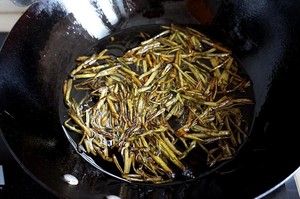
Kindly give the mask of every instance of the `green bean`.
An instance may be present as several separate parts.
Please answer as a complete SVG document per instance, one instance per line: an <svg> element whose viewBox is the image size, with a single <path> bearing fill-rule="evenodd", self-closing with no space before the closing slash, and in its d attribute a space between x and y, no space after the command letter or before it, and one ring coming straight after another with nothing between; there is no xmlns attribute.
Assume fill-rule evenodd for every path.
<svg viewBox="0 0 300 199"><path fill-rule="evenodd" d="M202 163L211 166L221 161L228 160L234 156L238 148L247 138L247 133L242 127L244 119L240 107L253 103L252 99L241 97L237 97L236 92L243 91L250 88L251 82L248 78L240 75L237 63L230 50L209 38L204 34L189 27L181 27L173 24L169 26L161 26L162 32L153 37L147 36L147 33L141 33L139 37L146 39L137 46L125 52L123 56L113 57L106 48L89 56L83 55L76 58L77 64L71 72L63 87L64 101L68 109L69 118L64 122L65 128L82 136L78 146L88 154L97 155L105 161L111 162L119 171L121 176L127 180L139 182L166 183L175 179L174 170L180 170L184 172L189 167L188 160L190 152L197 148L205 152L207 161ZM77 103L78 96L82 96Z"/></svg>

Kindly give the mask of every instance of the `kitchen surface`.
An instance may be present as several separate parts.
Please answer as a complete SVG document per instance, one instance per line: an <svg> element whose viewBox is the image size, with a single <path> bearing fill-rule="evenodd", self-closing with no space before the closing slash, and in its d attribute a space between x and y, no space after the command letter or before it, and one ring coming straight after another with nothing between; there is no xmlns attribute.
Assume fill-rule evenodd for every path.
<svg viewBox="0 0 300 199"><path fill-rule="evenodd" d="M54 195L49 192L30 177L20 166L13 158L9 151L6 147L3 138L2 133L0 128L0 198L43 198L47 199L56 198ZM0 0L0 49L6 37L17 21L22 14L26 11L27 7L20 7L16 6L9 0ZM290 176L283 182L279 184L268 192L258 197L260 198L275 199L287 198L288 199L300 199L300 168L294 174Z"/></svg>
<svg viewBox="0 0 300 199"><path fill-rule="evenodd" d="M13 26L19 18L27 8L28 7L19 7L14 5L12 1L8 0L0 0L0 32L9 32L12 28Z"/></svg>

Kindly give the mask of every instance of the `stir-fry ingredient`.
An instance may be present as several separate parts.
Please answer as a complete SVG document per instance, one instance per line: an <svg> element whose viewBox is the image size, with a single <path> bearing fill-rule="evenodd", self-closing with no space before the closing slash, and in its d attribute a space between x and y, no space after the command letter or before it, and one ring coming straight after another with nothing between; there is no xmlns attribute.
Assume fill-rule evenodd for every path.
<svg viewBox="0 0 300 199"><path fill-rule="evenodd" d="M144 33L140 34L146 39L136 47L126 51L124 55L117 57L109 54L107 48L90 56L81 56L77 58L78 65L71 71L69 79L65 80L64 91L64 99L68 109L69 119L65 121L65 126L72 131L81 134L82 138L78 145L85 153L99 156L115 165L120 172L122 177L131 181L159 183L172 181L176 175L175 169L188 174L188 166L184 161L195 148L200 148L206 155L207 163L210 167L218 162L230 159L235 155L239 146L245 141L247 134L243 127L244 119L241 109L242 105L254 103L251 99L240 97L236 93L244 91L251 86L251 81L239 73L238 65L233 57L231 51L194 29L172 25L162 26L163 32L151 38ZM80 92L84 93L81 100L76 101L74 96Z"/></svg>

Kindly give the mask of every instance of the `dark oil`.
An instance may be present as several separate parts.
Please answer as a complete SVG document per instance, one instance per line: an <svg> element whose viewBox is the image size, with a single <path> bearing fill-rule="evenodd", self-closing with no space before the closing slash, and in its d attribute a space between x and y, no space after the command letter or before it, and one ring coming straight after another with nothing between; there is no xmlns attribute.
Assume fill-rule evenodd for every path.
<svg viewBox="0 0 300 199"><path fill-rule="evenodd" d="M145 33L152 37L162 32L163 30L160 25L147 25L130 28L129 29L118 31L102 39L87 51L85 55L91 55L99 52L105 49L108 49L107 54L116 57L122 56L127 51L139 45L145 39L141 32ZM197 146L191 151L187 157L182 160L188 169L184 172L176 168L176 166L171 167L175 172L175 176L174 182L186 181L204 176L212 172L224 164L227 161L218 163L211 167L207 163L207 154ZM205 34L214 40L222 44L226 44L226 40L221 33L209 27L205 26L184 25L193 28ZM254 105L244 105L241 109L243 117L244 123L242 127L245 132L249 134L251 130L251 126L253 121ZM112 163L102 160L100 156L98 157L93 157L94 160L101 168L114 176L120 176L119 172ZM237 93L238 97L254 99L252 86L244 92ZM169 122L174 129L178 129L180 126L180 119L176 118L172 118ZM81 136L71 132L70 135L74 140L80 142ZM248 77L239 62L240 67L240 71L239 75ZM74 93L75 97L78 97L78 101L84 96L79 96ZM183 150L183 146L178 145L178 148ZM121 161L121 157L117 158ZM242 147L243 144L239 146Z"/></svg>

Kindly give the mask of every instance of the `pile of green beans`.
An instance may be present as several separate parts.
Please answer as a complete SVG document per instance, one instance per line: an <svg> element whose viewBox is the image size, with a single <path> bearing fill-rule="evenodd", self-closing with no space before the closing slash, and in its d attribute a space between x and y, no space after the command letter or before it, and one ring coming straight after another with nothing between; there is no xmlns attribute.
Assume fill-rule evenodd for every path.
<svg viewBox="0 0 300 199"><path fill-rule="evenodd" d="M64 84L64 99L68 109L69 118L63 124L70 130L80 134L82 138L78 145L88 154L99 156L115 165L120 172L122 177L131 181L159 183L172 181L176 176L175 169L184 172L189 168L181 160L188 158L189 153L196 147L205 152L208 166L212 166L218 162L230 159L235 155L239 146L245 141L247 134L242 128L244 118L242 114L241 107L247 104L254 104L252 99L239 97L235 93L243 92L251 87L251 82L246 76L239 74L240 70L236 61L233 57L231 51L193 28L172 25L161 27L163 32L151 38L145 33L141 33L144 39L138 46L125 52L123 56L116 57L109 54L107 48L90 56L78 56L76 67L71 71L69 77ZM79 92L85 93L83 98L76 101L74 95Z"/></svg>

